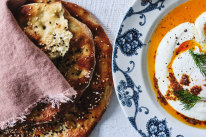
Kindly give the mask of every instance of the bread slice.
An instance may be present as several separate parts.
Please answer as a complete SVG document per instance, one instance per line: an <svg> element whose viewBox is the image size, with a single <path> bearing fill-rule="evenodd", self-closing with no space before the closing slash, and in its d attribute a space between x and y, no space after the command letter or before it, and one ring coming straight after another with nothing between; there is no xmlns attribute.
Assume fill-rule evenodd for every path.
<svg viewBox="0 0 206 137"><path fill-rule="evenodd" d="M95 62L95 51L93 37L91 32L86 25L80 22L71 16L62 6L61 2L54 2L56 3L44 4L42 3L30 4L22 6L19 13L17 18L21 27L33 42L41 48L50 58L54 60L54 62L61 72L69 82L73 88L79 92L83 92L87 88L89 84L94 70Z"/></svg>
<svg viewBox="0 0 206 137"><path fill-rule="evenodd" d="M19 18L18 17L20 26L24 29L25 32L35 43L41 49L52 59L58 58L59 56L63 57L68 50L69 49L70 41L73 36L71 32L69 31L68 26L68 20L64 17L64 13L65 13L61 3L41 4L43 3L39 4L34 4L26 5L21 8L21 12Z"/></svg>
<svg viewBox="0 0 206 137"><path fill-rule="evenodd" d="M78 20L86 24L92 31L95 43L96 55L97 59L93 77L90 85L83 94L80 99L75 105L72 109L68 110L65 105L62 109L65 111L59 114L58 118L50 123L44 124L39 125L35 124L32 125L26 122L6 131L2 132L2 135L7 136L12 134L16 136L18 135L27 136L44 136L75 137L80 137L89 136L92 130L101 118L109 103L110 97L112 93L113 88L112 73L112 46L107 36L102 27L98 24L96 20L89 12L82 8L77 5L67 2L63 2L63 4L67 10L71 13L72 16L76 16ZM42 2L48 2L47 0ZM34 1L38 2L37 0Z"/></svg>

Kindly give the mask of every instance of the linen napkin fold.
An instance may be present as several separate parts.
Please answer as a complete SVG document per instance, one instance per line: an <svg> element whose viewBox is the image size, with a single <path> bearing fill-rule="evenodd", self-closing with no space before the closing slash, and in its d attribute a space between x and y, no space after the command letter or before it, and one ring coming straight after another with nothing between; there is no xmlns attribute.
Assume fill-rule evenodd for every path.
<svg viewBox="0 0 206 137"><path fill-rule="evenodd" d="M25 116L31 112L31 110L38 102L53 103L53 105L60 103L65 103L71 101L75 98L77 92L71 87L47 56L30 41L21 29L15 19L11 11L15 11L16 8L21 5L26 1L24 0L1 0L0 7L0 72L0 128L4 129L11 126L14 126L16 122L20 120L24 120Z"/></svg>

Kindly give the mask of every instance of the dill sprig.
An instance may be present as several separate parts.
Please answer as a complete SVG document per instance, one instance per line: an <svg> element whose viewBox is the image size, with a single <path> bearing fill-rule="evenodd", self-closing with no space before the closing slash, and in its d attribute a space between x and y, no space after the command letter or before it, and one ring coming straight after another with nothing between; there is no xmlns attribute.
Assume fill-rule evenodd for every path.
<svg viewBox="0 0 206 137"><path fill-rule="evenodd" d="M204 54L196 54L192 51L194 50L189 50L189 52L193 59L196 65L200 70L200 71L204 76L205 78L206 76L206 55Z"/></svg>
<svg viewBox="0 0 206 137"><path fill-rule="evenodd" d="M194 107L195 104L202 99L201 97L194 95L190 93L186 90L182 90L178 91L173 91L174 94L178 99L184 106L185 111L186 110L190 110L193 106Z"/></svg>

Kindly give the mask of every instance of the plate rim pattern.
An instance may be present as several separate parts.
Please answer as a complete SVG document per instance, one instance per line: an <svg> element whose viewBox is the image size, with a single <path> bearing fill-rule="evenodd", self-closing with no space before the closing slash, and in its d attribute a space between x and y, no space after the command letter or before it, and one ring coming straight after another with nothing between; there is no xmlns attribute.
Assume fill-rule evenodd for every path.
<svg viewBox="0 0 206 137"><path fill-rule="evenodd" d="M115 87L115 91L120 104L123 106L121 107L127 107L127 109L132 109L133 104L135 108L135 110L133 116L128 117L129 122L142 137L149 137L153 136L158 137L171 137L172 133L172 128L168 127L166 118L161 120L159 120L157 116L154 116L150 118L147 122L145 126L145 131L144 133L142 129L139 129L136 119L139 113L143 113L147 116L150 112L150 108L143 106L139 106L139 100L140 96L143 91L141 90L141 86L136 84L132 78L131 78L130 74L135 68L135 62L132 60L128 61L131 66L127 67L127 70L123 70L118 64L117 60L118 56L118 52L121 52L122 55L126 57L138 56L138 49L140 49L147 45L140 40L141 36L142 38L142 33L138 30L136 28L132 28L127 30L123 33L123 29L125 26L124 24L126 20L132 17L132 16L139 15L139 23L138 25L142 27L146 26L147 20L147 16L144 14L157 10L161 11L165 6L164 7L165 0L141 0L141 4L139 6L143 7L143 9L139 11L135 11L134 8L133 8L137 1L136 0L132 7L130 7L123 20L120 27L119 31L117 35L113 49L112 66L113 72L113 76L115 76L117 72L123 73L124 79L118 80L119 82L118 84L114 82ZM185 137L182 135L178 135L175 137ZM132 90L132 96L131 94L128 90L128 89ZM113 77L113 78L115 82L115 78Z"/></svg>

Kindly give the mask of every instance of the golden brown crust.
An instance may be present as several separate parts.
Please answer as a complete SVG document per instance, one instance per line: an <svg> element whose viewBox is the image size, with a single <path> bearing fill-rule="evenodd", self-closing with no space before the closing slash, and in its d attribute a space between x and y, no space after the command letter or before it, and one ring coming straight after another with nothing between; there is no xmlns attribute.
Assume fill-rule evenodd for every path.
<svg viewBox="0 0 206 137"><path fill-rule="evenodd" d="M37 135L43 136L48 135L52 136L57 135L60 137L80 137L89 136L92 130L100 119L106 109L110 99L112 92L113 88L112 73L112 46L109 40L102 27L98 24L96 20L89 12L78 6L71 3L63 2L65 8L70 12L72 16L78 15L78 20L80 20L88 26L92 31L94 37L96 54L96 58L97 60L95 69L92 80L90 85L83 94L79 101L73 108L69 110L66 105L62 107L63 112L58 117L56 120L51 122L51 123L39 125L31 125L23 123L22 125L16 127L12 130L8 130L8 132L4 132L5 137L6 136L12 133L31 136Z"/></svg>
<svg viewBox="0 0 206 137"><path fill-rule="evenodd" d="M68 29L72 32L73 36L73 38L71 39L69 52L61 59L57 61L59 61L57 66L60 71L65 77L66 79L74 89L81 93L88 87L92 77L96 60L95 59L95 48L93 38L93 36L90 30L86 25L80 22L76 19L70 16L68 12L65 10L66 15L65 15L68 20L68 24L69 28ZM78 95L81 96L81 95L82 94Z"/></svg>
<svg viewBox="0 0 206 137"><path fill-rule="evenodd" d="M84 100L81 102L86 102L90 101L87 105L91 104L95 104L96 105L94 100L87 99L87 96L91 97L93 96L101 99L97 106L89 112L93 113L87 116L90 116L90 118L86 120L77 123L79 123L86 124L89 129L87 130L81 130L80 128L72 131L70 132L75 135L84 133L82 134L88 135L92 130L92 129L100 119L106 108L109 102L109 99L111 95L113 89L112 72L112 64L111 60L112 56L112 46L107 36L102 27L98 23L96 19L87 11L79 6L75 4L67 2L62 2L65 8L69 11L71 15L87 25L89 27L93 34L95 43L96 53L96 60L97 60L94 74L90 87L86 90L84 94L86 94L80 99ZM101 95L97 97L97 96L94 91L100 91ZM95 118L92 118L92 114ZM92 93L90 92L93 91Z"/></svg>

